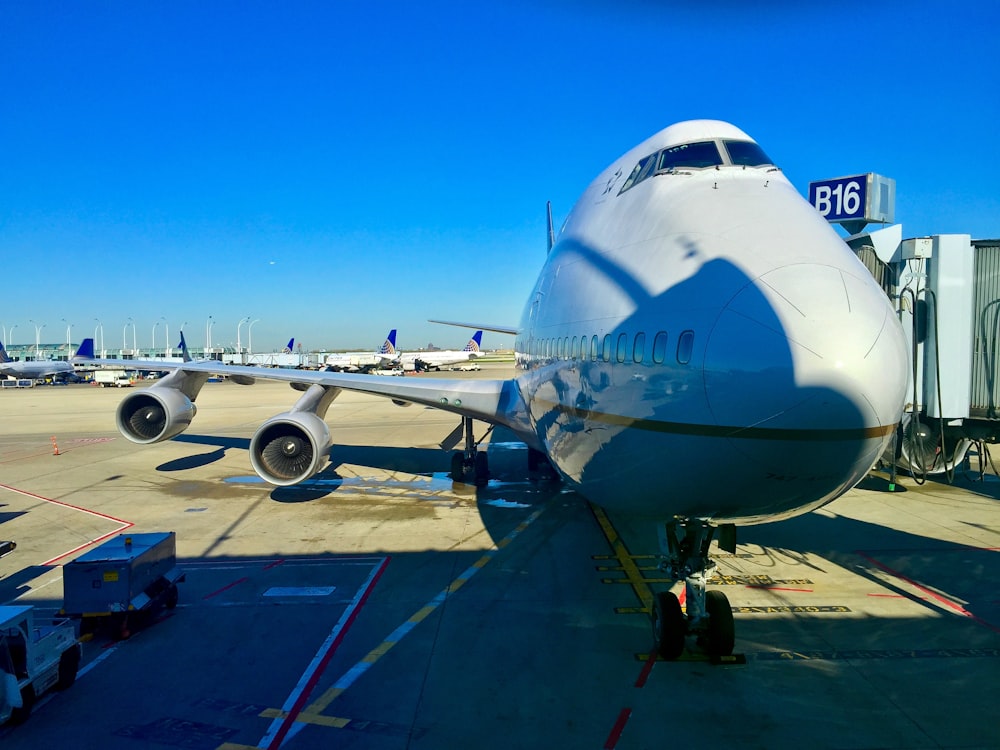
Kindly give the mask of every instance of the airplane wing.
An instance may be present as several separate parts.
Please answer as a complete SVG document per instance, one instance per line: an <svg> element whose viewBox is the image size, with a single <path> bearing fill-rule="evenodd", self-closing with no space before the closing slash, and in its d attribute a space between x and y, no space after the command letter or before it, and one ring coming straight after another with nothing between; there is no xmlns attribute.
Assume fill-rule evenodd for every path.
<svg viewBox="0 0 1000 750"><path fill-rule="evenodd" d="M521 329L488 324L456 322L455 321L433 320L429 320L428 322L453 326L471 329L478 329L511 335L517 335Z"/></svg>
<svg viewBox="0 0 1000 750"><path fill-rule="evenodd" d="M444 410L466 417L513 428L527 424L527 410L516 380L492 380L389 378L380 376L225 365L215 360L168 362L148 360L91 360L97 364L169 372L153 384L125 396L118 406L116 420L119 431L131 441L142 444L155 443L175 437L189 427L197 411L193 402L211 375L224 375L238 384L249 385L260 379L286 382L303 394L290 409L267 420L257 430L250 442L250 459L255 471L266 481L279 486L289 486L308 479L323 467L332 443L329 428L324 420L329 406L342 390L347 390L384 397L401 406L416 404Z"/></svg>

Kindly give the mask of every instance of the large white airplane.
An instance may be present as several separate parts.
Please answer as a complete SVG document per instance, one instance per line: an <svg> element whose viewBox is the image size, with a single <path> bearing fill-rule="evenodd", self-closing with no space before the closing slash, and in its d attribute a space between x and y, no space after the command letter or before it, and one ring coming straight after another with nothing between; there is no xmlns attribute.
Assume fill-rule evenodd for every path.
<svg viewBox="0 0 1000 750"><path fill-rule="evenodd" d="M395 347L396 329L391 329L381 347L376 352L355 352L335 353L328 355L325 361L326 369L331 372L368 372L388 366L398 361L398 353Z"/></svg>
<svg viewBox="0 0 1000 750"><path fill-rule="evenodd" d="M417 352L406 352L399 355L398 361L404 370L441 370L439 368L468 362L482 356L481 347L483 330L477 330L473 335L463 350L436 350Z"/></svg>
<svg viewBox="0 0 1000 750"><path fill-rule="evenodd" d="M704 586L712 565L707 552L716 531L721 548L735 551L735 526L781 520L819 508L853 487L879 458L899 422L904 399L907 355L902 330L887 297L844 242L746 133L725 122L702 120L673 124L627 152L603 171L583 193L551 247L516 331L516 377L506 380L407 379L225 367L250 382L255 376L287 381L305 393L291 409L264 422L249 442L251 465L262 478L278 486L300 483L323 469L332 443L325 412L343 388L451 411L467 420L467 457L485 471L485 452L475 452L471 419L506 426L550 461L565 483L601 507L647 518L659 527L666 574L687 584L686 615L672 592L657 593L653 616L655 645L666 659L681 655L687 635L697 634L713 654L728 655L734 647L733 615L725 595ZM154 443L181 434L195 416L194 400L216 363L191 363L177 367L153 386L127 395L116 410L119 430L134 443Z"/></svg>
<svg viewBox="0 0 1000 750"><path fill-rule="evenodd" d="M50 376L75 373L73 362L80 359L92 359L94 355L92 339L84 339L71 361L55 360L41 360L15 361L11 359L2 342L0 342L0 376L7 376L28 379L42 379Z"/></svg>

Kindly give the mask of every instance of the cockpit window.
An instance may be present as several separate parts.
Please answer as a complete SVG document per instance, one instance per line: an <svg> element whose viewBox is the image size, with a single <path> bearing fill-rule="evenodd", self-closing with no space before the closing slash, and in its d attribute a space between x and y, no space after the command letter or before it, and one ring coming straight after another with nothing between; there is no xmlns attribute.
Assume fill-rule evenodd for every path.
<svg viewBox="0 0 1000 750"><path fill-rule="evenodd" d="M756 143L736 140L711 140L683 144L671 147L642 158L635 166L620 190L619 195L655 174L669 173L686 169L702 169L725 166L750 167L771 166L775 164Z"/></svg>
<svg viewBox="0 0 1000 750"><path fill-rule="evenodd" d="M657 154L651 154L641 160L635 167L619 192L619 194L629 189L639 182L645 179L651 174L651 167L654 163L656 159Z"/></svg>
<svg viewBox="0 0 1000 750"><path fill-rule="evenodd" d="M739 166L755 167L767 165L773 165L774 163L756 143L744 141L725 141L725 146L734 165Z"/></svg>
<svg viewBox="0 0 1000 750"><path fill-rule="evenodd" d="M659 163L656 168L658 172L667 171L679 168L704 168L723 165L722 158L714 141L706 141L679 145L665 150L660 153Z"/></svg>

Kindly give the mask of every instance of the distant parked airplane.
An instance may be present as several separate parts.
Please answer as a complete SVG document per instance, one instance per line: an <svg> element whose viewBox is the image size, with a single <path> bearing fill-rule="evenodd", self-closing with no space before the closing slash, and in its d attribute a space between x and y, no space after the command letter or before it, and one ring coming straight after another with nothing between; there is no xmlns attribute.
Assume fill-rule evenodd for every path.
<svg viewBox="0 0 1000 750"><path fill-rule="evenodd" d="M440 350L405 353L400 355L399 361L405 370L438 370L442 367L464 363L483 355L480 348L483 331L478 329L463 350Z"/></svg>
<svg viewBox="0 0 1000 750"><path fill-rule="evenodd" d="M70 374L74 372L72 361L50 360L15 361L10 358L2 342L0 342L0 374L18 378L33 379L41 379L55 375L64 374ZM73 361L79 358L90 359L94 358L93 339L85 339L74 354Z"/></svg>
<svg viewBox="0 0 1000 750"><path fill-rule="evenodd" d="M376 352L358 352L336 353L328 355L325 362L326 370L330 372L368 372L388 366L397 361L398 355L395 345L396 337L396 329L391 329L381 347Z"/></svg>

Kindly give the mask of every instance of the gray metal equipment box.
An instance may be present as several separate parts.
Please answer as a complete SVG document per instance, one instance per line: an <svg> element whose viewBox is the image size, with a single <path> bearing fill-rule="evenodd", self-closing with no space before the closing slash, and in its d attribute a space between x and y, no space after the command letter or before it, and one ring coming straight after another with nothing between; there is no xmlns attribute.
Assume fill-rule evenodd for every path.
<svg viewBox="0 0 1000 750"><path fill-rule="evenodd" d="M170 589L176 592L174 585L183 576L176 564L176 541L174 532L120 534L63 566L64 591L64 613L71 616L89 617L144 609Z"/></svg>

